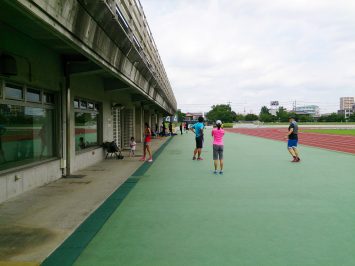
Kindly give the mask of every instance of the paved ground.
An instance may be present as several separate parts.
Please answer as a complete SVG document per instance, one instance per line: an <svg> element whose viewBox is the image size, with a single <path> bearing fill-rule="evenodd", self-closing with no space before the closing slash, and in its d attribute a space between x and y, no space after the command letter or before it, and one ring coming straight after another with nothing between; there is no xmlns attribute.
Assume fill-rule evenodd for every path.
<svg viewBox="0 0 355 266"><path fill-rule="evenodd" d="M301 127L299 135L299 142L304 145L312 146L326 149L344 152L355 154L355 136L337 135L326 134L303 132ZM226 129L230 132L266 138L271 139L284 141L284 138L287 132L287 125L282 128L257 128L253 129L249 128L240 128Z"/></svg>
<svg viewBox="0 0 355 266"><path fill-rule="evenodd" d="M78 175L82 175L82 178L64 178L59 180L27 192L19 196L0 204L0 266L34 265L38 265L54 250L96 209L139 167L143 164L139 161L139 157L131 158L126 157L123 161L119 160L109 159L74 174ZM153 149L155 150L161 146L165 141L165 139L153 139ZM137 148L137 153L142 154L140 143Z"/></svg>
<svg viewBox="0 0 355 266"><path fill-rule="evenodd" d="M57 257L63 265L70 265L67 257L77 258L75 266L106 265L264 265L276 266L293 265L355 265L355 238L354 234L355 214L355 180L351 172L354 166L355 159L354 155L301 146L302 164L291 164L284 143L253 137L236 134L226 134L226 167L224 176L214 176L211 171L211 155L210 138L206 139L205 160L200 162L191 160L191 145L194 137L190 136L176 136L168 145L151 167L137 172L123 190L129 195L122 201L117 193L120 204L117 210L113 199L100 210L101 215L110 208L115 210L111 216L87 246L79 243L85 243L85 228L80 229L70 243L58 252ZM48 260L46 265L57 265L54 260Z"/></svg>

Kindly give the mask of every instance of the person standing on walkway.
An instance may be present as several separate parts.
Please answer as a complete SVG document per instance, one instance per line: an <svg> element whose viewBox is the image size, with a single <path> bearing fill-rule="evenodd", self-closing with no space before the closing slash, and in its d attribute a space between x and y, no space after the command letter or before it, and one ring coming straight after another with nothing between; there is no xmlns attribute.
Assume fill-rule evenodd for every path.
<svg viewBox="0 0 355 266"><path fill-rule="evenodd" d="M189 127L188 129L188 124L189 123L185 122L185 132L188 133Z"/></svg>
<svg viewBox="0 0 355 266"><path fill-rule="evenodd" d="M183 134L183 123L181 121L180 126L180 130L182 136Z"/></svg>
<svg viewBox="0 0 355 266"><path fill-rule="evenodd" d="M289 120L290 124L288 130L288 134L287 132L286 138L288 138L288 150L290 154L291 154L293 158L292 162L300 162L299 153L297 148L298 144L298 125L295 119L295 117L290 117Z"/></svg>
<svg viewBox="0 0 355 266"><path fill-rule="evenodd" d="M218 161L219 161L220 167L220 174L223 174L223 165L224 167L223 157L224 145L223 138L225 133L222 127L222 122L218 119L216 122L216 126L217 127L212 130L213 144L213 151L214 169L214 174L217 174L218 165Z"/></svg>
<svg viewBox="0 0 355 266"><path fill-rule="evenodd" d="M203 117L200 116L198 119L198 122L191 126L191 130L195 133L196 147L194 150L193 156L193 160L196 160L196 155L198 156L197 159L198 160L203 160L203 157L202 159L201 154L203 146L203 136L204 126L203 121L204 121Z"/></svg>
<svg viewBox="0 0 355 266"><path fill-rule="evenodd" d="M166 128L164 120L162 123L162 136L166 136Z"/></svg>
<svg viewBox="0 0 355 266"><path fill-rule="evenodd" d="M151 138L151 134L152 136L151 130L148 123L145 123L144 139L143 156L140 160L143 161L147 160L146 159L146 154L148 151L149 157L148 162L152 162L153 161L152 157L151 148L150 150Z"/></svg>
<svg viewBox="0 0 355 266"><path fill-rule="evenodd" d="M170 136L174 136L173 135L172 122L169 122L169 130Z"/></svg>

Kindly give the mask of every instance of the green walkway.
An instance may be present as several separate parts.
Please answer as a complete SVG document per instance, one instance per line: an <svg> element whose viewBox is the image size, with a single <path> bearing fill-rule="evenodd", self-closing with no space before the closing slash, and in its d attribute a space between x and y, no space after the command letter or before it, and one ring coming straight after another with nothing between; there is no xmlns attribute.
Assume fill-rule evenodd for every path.
<svg viewBox="0 0 355 266"><path fill-rule="evenodd" d="M308 147L301 147L303 161L299 164L291 164L284 143L230 133L226 135L225 162L225 174L217 177L211 173L212 151L209 137L205 140L204 161L191 161L193 135L176 136L169 144L77 259L76 266L118 265L244 265L296 266L317 265L355 265L355 156Z"/></svg>

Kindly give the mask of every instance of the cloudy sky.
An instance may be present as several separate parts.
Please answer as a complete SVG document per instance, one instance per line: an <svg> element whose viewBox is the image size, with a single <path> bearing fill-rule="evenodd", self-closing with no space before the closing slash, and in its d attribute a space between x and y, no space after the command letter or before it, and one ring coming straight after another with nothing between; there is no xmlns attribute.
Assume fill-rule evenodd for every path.
<svg viewBox="0 0 355 266"><path fill-rule="evenodd" d="M208 111L213 104L231 102L233 110L242 113L259 112L261 106L268 105L273 100L278 100L284 107L291 108L294 100L298 105L313 104L320 105L322 113L336 111L339 107L339 96L355 96L355 1L351 0L214 0L141 0L146 15L180 108L184 111Z"/></svg>

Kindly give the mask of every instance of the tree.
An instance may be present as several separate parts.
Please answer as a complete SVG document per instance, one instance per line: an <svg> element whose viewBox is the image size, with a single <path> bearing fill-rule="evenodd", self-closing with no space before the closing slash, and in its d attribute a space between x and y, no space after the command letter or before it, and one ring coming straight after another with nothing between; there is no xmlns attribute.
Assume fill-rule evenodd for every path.
<svg viewBox="0 0 355 266"><path fill-rule="evenodd" d="M261 109L260 114L261 116L263 114L270 115L269 109L265 106L264 105Z"/></svg>
<svg viewBox="0 0 355 266"><path fill-rule="evenodd" d="M355 112L349 116L348 121L351 122L355 122Z"/></svg>
<svg viewBox="0 0 355 266"><path fill-rule="evenodd" d="M269 109L265 106L264 105L261 109L259 116L259 120L263 122L272 122L276 121L276 117L272 115L269 111Z"/></svg>
<svg viewBox="0 0 355 266"><path fill-rule="evenodd" d="M244 115L242 114L236 114L235 119L235 121L238 121L236 122L240 121L244 121L245 119Z"/></svg>
<svg viewBox="0 0 355 266"><path fill-rule="evenodd" d="M345 122L345 117L342 115L335 113L333 113L329 115L323 115L317 120L320 122Z"/></svg>
<svg viewBox="0 0 355 266"><path fill-rule="evenodd" d="M248 114L245 116L245 120L248 121L257 121L259 119L257 115L253 114Z"/></svg>
<svg viewBox="0 0 355 266"><path fill-rule="evenodd" d="M178 119L178 122L183 122L184 121L186 117L186 113L181 112L181 111L182 110L178 109L176 114Z"/></svg>
<svg viewBox="0 0 355 266"><path fill-rule="evenodd" d="M212 108L206 115L207 119L211 121L221 120L224 123L230 123L234 121L236 116L236 113L233 111L232 110L230 105L222 104L218 105L214 105L210 108Z"/></svg>
<svg viewBox="0 0 355 266"><path fill-rule="evenodd" d="M276 113L277 120L280 122L288 122L288 120L290 115L291 114L287 112L286 108L282 107L281 105Z"/></svg>

